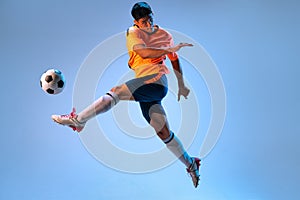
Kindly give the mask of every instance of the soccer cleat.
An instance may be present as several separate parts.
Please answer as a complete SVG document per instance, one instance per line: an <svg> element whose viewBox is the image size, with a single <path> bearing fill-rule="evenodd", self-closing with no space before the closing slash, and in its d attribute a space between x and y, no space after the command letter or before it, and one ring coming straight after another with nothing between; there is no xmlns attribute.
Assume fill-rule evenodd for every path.
<svg viewBox="0 0 300 200"><path fill-rule="evenodd" d="M189 168L186 169L189 174L191 177L195 188L197 188L197 187L199 183L200 178L198 177L200 177L199 173L200 161L202 161L198 158L191 158L193 159L193 163L191 164Z"/></svg>
<svg viewBox="0 0 300 200"><path fill-rule="evenodd" d="M78 132L82 131L85 125L85 123L82 123L77 120L78 114L77 116L76 111L74 107L72 111L70 114L60 115L52 115L52 117L53 121L62 125L64 125L68 126L73 129L73 130Z"/></svg>

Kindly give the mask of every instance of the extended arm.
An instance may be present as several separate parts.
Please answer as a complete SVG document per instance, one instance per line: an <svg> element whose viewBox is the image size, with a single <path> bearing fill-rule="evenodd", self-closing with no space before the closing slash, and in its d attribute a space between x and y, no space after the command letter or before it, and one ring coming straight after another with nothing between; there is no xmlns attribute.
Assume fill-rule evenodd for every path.
<svg viewBox="0 0 300 200"><path fill-rule="evenodd" d="M193 46L192 44L186 43L179 43L179 44L173 47L157 48L151 47L147 47L147 46L142 44L136 45L133 48L134 51L143 58L145 59L148 58L158 58L165 55L169 53L171 53L175 52L179 50L183 47L188 46Z"/></svg>

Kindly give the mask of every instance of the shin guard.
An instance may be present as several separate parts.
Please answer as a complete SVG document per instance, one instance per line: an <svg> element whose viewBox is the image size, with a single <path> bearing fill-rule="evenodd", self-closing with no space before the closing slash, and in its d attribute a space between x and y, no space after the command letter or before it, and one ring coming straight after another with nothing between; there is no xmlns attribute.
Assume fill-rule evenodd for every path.
<svg viewBox="0 0 300 200"><path fill-rule="evenodd" d="M181 142L175 135L173 132L170 132L170 137L165 140L164 141L167 147L186 167L188 167L192 164L193 160L192 159L188 154L184 148Z"/></svg>
<svg viewBox="0 0 300 200"><path fill-rule="evenodd" d="M96 101L81 112L78 115L77 120L84 123L90 119L101 113L103 113L109 110L120 101L117 95L113 92L109 91L109 92L97 99Z"/></svg>

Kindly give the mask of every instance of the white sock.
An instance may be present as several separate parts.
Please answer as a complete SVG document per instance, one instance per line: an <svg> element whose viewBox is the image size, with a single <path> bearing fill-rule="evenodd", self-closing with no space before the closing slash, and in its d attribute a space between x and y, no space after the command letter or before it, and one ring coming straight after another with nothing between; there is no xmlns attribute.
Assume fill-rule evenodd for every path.
<svg viewBox="0 0 300 200"><path fill-rule="evenodd" d="M184 148L180 140L176 137L174 133L170 131L170 137L165 140L164 141L168 149L188 168L191 165L193 161L191 157L188 154Z"/></svg>
<svg viewBox="0 0 300 200"><path fill-rule="evenodd" d="M84 123L88 121L90 119L101 113L103 113L109 110L110 109L119 102L119 100L118 96L114 93L110 91L109 92L99 98L92 104L79 113L77 119L79 122Z"/></svg>

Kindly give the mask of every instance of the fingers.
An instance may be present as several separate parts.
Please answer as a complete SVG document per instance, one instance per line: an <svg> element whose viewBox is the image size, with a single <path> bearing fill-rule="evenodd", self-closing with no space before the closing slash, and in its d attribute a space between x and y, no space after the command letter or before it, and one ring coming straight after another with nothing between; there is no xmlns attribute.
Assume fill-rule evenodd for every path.
<svg viewBox="0 0 300 200"><path fill-rule="evenodd" d="M188 99L187 94L186 96L182 94L178 94L178 99L176 100L180 101L180 97L183 96L184 96L185 99Z"/></svg>
<svg viewBox="0 0 300 200"><path fill-rule="evenodd" d="M178 99L176 100L180 101L180 97L183 96L184 96L185 99L188 99L188 96L190 92L189 88L188 90L183 93L182 92L178 92Z"/></svg>
<svg viewBox="0 0 300 200"><path fill-rule="evenodd" d="M193 44L189 43L180 43L178 44L182 47L189 46L193 46Z"/></svg>

